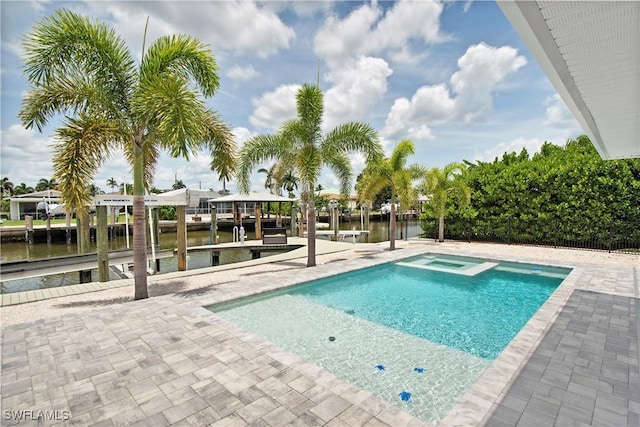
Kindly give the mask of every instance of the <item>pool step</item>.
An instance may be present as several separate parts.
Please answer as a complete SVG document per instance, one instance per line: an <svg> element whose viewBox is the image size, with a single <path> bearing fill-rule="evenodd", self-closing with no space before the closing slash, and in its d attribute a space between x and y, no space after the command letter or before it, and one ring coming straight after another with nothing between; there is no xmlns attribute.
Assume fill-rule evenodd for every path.
<svg viewBox="0 0 640 427"><path fill-rule="evenodd" d="M446 263L451 264L458 264L458 267L448 267L440 265L436 265L432 264L433 261L427 263L397 262L396 265L427 270L437 271L468 276L474 276L482 272L490 269L496 267L499 263L489 262L485 262L478 264L453 262L450 260L446 260Z"/></svg>

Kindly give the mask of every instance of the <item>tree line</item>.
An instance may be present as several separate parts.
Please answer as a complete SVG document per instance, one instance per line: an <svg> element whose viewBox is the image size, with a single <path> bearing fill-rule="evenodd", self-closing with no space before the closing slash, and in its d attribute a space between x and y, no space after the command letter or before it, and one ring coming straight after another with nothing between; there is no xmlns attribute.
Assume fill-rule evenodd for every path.
<svg viewBox="0 0 640 427"><path fill-rule="evenodd" d="M451 235L461 236L467 233L509 233L524 240L552 241L560 237L567 240L602 239L622 238L631 233L637 233L640 227L640 159L602 160L587 136L570 139L563 147L546 141L539 151L531 157L525 148L519 153L507 153L491 162L466 162L460 178L471 190L471 203L467 209L461 210L451 203L447 205L448 231ZM423 228L427 234L433 234L435 225L432 219L434 215L428 210L422 216Z"/></svg>

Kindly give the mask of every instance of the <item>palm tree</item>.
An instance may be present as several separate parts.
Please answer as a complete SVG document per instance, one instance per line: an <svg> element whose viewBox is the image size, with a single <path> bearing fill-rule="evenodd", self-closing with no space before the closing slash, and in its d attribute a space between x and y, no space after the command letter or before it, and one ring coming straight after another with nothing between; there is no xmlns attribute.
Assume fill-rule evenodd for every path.
<svg viewBox="0 0 640 427"><path fill-rule="evenodd" d="M148 298L147 284L144 192L150 187L161 149L166 149L172 157L188 157L202 148L210 150L215 167L222 177L228 178L233 174L235 165L235 144L231 130L215 112L206 107L204 98L212 96L219 87L218 68L209 48L189 35L162 36L146 50L143 43L141 60L138 65L121 37L103 23L66 10L61 10L40 21L26 37L24 45L25 71L31 87L24 99L19 116L25 126L42 130L54 116L65 114L65 120L56 132L58 140L54 147L53 165L65 205L85 216L90 197L87 191L95 172L111 153L121 148L133 170L134 261L135 299Z"/></svg>
<svg viewBox="0 0 640 427"><path fill-rule="evenodd" d="M416 199L416 192L413 186L413 181L419 178L424 172L423 168L417 165L407 166L407 158L415 152L415 147L413 142L409 140L402 140L396 146L390 157L368 165L365 169L357 186L359 196L361 203L365 201L369 202L387 186L391 186L390 238L389 250L395 250L396 222L396 199L400 198L400 205L405 208L413 204Z"/></svg>
<svg viewBox="0 0 640 427"><path fill-rule="evenodd" d="M118 188L118 184L115 178L111 177L106 181L107 187L108 185L111 189L112 194L114 192L114 188Z"/></svg>
<svg viewBox="0 0 640 427"><path fill-rule="evenodd" d="M9 181L8 177L3 177L1 180L2 186L1 184L0 191L4 197L6 194L13 195L14 185L11 181Z"/></svg>
<svg viewBox="0 0 640 427"><path fill-rule="evenodd" d="M49 180L45 178L41 178L37 184L36 185L35 190L37 191L41 191L53 189L57 186L57 182L56 182L55 178L53 178Z"/></svg>
<svg viewBox="0 0 640 427"><path fill-rule="evenodd" d="M428 197L428 203L439 218L439 242L444 242L444 237L445 221L444 221L447 204L450 199L456 201L460 209L464 209L469 205L471 196L471 190L460 177L460 173L464 170L465 166L460 163L450 163L442 169L435 167L428 170L421 185L422 192Z"/></svg>
<svg viewBox="0 0 640 427"><path fill-rule="evenodd" d="M323 92L316 86L305 84L299 89L296 97L297 109L297 118L284 123L276 134L259 135L246 142L241 151L237 178L240 191L246 193L249 189L249 179L252 168L269 160L275 160L288 169L294 170L299 179L302 203L307 205L308 243L308 255L307 266L316 266L315 247L315 210L313 192L323 166L329 166L341 183L341 191L347 195L351 187L352 171L347 154L354 152L363 152L369 162L383 156L383 149L378 140L377 132L368 124L353 122L340 125L323 136L321 128L323 112Z"/></svg>
<svg viewBox="0 0 640 427"><path fill-rule="evenodd" d="M298 189L298 183L299 181L291 169L282 177L282 183L281 188L284 188L288 193L288 197L291 199L295 198L293 191Z"/></svg>
<svg viewBox="0 0 640 427"><path fill-rule="evenodd" d="M88 186L87 190L88 194L89 194L93 197L95 197L97 195L104 194L104 191L97 186L93 183L92 183Z"/></svg>
<svg viewBox="0 0 640 427"><path fill-rule="evenodd" d="M183 182L182 180L176 180L172 186L172 189L175 190L179 189L186 188L186 186Z"/></svg>
<svg viewBox="0 0 640 427"><path fill-rule="evenodd" d="M264 188L268 190L270 194L273 194L273 190L275 187L274 177L273 173L275 165L268 169L264 168L261 168L256 171L259 173L265 173L266 177L265 181Z"/></svg>
<svg viewBox="0 0 640 427"><path fill-rule="evenodd" d="M132 184L124 183L124 182L119 185L119 191L121 194L125 194L130 195L133 193L133 186Z"/></svg>
<svg viewBox="0 0 640 427"><path fill-rule="evenodd" d="M28 194L34 192L34 191L33 187L28 186L24 183L20 183L18 186L14 186L13 189L13 194L16 195Z"/></svg>

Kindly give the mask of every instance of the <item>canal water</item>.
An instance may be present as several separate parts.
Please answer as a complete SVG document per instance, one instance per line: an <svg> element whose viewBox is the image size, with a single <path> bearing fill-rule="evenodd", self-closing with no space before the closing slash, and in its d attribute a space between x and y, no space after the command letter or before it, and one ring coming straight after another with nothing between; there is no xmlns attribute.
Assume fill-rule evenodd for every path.
<svg viewBox="0 0 640 427"><path fill-rule="evenodd" d="M29 245L25 242L11 242L1 244L0 258L2 262L17 260L33 260L51 257L77 254L77 248L75 243L68 245L64 242L58 242L49 244L41 243ZM66 273L34 278L6 281L0 282L0 293L7 293L77 284L79 280L79 272ZM389 226L388 221L370 221L370 230L369 243L388 241ZM250 260L252 255L248 249L223 250L220 255L220 264L225 264ZM207 267L211 266L210 254L206 252L195 252L188 255L187 264L189 270ZM211 233L205 229L201 231L188 231L187 236L187 247L211 244ZM413 219L408 221L401 234L399 222L396 238L418 236L421 232L418 220ZM176 232L159 233L159 249L175 249L177 245L177 239ZM177 257L160 259L160 274L177 270ZM109 242L109 250L126 249L126 237L120 237ZM218 230L218 243L233 242L233 235L232 231ZM360 229L360 222L353 221L340 223L340 230ZM246 240L255 240L255 233L250 229L246 234ZM361 243L365 241L364 235L355 238L355 243ZM92 279L97 281L97 270L93 270ZM279 253L277 252L262 253L263 257ZM91 242L91 251L96 251L95 242ZM343 241L352 242L353 238L349 235ZM117 275L111 271L111 279L118 279ZM320 236L319 239L329 239L329 236Z"/></svg>

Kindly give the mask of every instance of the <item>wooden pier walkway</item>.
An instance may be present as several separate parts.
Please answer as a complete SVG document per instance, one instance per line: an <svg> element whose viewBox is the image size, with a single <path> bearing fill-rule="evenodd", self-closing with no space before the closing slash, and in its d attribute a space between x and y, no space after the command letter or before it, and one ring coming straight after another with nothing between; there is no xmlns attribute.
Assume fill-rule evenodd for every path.
<svg viewBox="0 0 640 427"><path fill-rule="evenodd" d="M12 280L30 278L63 273L96 269L98 265L97 256L96 252L86 254L70 255L33 260L21 260L4 262L0 264L0 281ZM109 252L109 266L115 265L128 264L133 263L133 250L118 250ZM168 258L173 257L173 250L158 250L155 254L155 259ZM151 257L151 253L148 253L148 257Z"/></svg>

